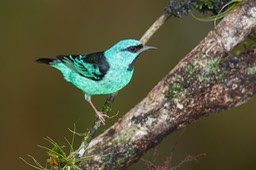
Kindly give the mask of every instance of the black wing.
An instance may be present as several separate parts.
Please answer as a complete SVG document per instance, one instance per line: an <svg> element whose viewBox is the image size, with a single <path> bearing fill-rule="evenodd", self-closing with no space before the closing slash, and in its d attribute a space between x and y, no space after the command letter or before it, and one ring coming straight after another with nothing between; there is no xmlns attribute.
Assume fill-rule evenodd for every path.
<svg viewBox="0 0 256 170"><path fill-rule="evenodd" d="M86 55L72 55L66 56L68 55L63 55L57 56L58 59L67 66L79 74L84 77L89 78L96 81L102 80L105 75L109 69L109 64L106 60L106 58L104 54L104 52L96 52L98 53L94 53Z"/></svg>

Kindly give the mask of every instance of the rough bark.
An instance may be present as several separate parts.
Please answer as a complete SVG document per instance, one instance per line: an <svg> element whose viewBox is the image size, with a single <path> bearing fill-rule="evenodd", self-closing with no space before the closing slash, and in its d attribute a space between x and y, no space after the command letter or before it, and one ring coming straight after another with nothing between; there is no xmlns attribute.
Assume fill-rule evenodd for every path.
<svg viewBox="0 0 256 170"><path fill-rule="evenodd" d="M193 122L202 116L228 109L241 104L251 98L256 91L256 50L248 51L236 57L229 57L230 51L247 36L256 25L256 6L255 1L248 0L234 10L219 23L214 30L209 33L195 48L180 61L178 65L161 80L144 99L126 114L116 123L102 134L91 141L84 153L84 157L94 155L93 159L83 161L78 165L82 169L124 169L136 161L146 152L151 148L160 143L163 138L172 132Z"/></svg>

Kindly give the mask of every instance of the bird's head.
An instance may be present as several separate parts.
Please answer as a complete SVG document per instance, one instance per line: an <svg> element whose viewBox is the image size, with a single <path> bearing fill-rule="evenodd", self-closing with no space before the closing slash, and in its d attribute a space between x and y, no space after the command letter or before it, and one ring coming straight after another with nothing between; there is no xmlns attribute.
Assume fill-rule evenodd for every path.
<svg viewBox="0 0 256 170"><path fill-rule="evenodd" d="M105 51L105 55L107 59L110 63L114 63L112 62L122 65L127 65L127 69L129 70L133 70L134 64L137 58L142 52L152 49L156 49L156 47L143 45L140 41L132 39L125 39L127 40L122 40L117 43L109 49Z"/></svg>

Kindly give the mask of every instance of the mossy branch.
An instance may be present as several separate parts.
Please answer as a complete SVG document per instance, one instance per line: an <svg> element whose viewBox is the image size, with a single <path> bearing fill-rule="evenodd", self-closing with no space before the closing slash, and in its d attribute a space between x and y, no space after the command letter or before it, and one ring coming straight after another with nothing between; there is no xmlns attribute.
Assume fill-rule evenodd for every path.
<svg viewBox="0 0 256 170"><path fill-rule="evenodd" d="M229 55L232 49L238 44L243 41L256 25L256 4L254 0L247 0L228 15L189 53L179 62L177 66L164 77L152 90L145 98L126 114L115 124L99 136L93 139L86 148L79 148L84 150L84 156L97 155L92 159L80 162L78 166L82 169L121 169L129 166L136 161L146 152L151 148L160 143L163 138L172 132L191 123L196 120L205 115L225 110L239 105L245 102L253 96L256 92L256 50L247 51L236 57L232 57Z"/></svg>

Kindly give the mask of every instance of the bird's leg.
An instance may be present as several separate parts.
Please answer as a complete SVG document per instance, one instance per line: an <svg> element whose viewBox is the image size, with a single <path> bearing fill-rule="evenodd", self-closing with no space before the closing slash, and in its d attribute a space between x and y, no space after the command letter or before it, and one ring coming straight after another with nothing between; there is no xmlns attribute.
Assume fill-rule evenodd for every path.
<svg viewBox="0 0 256 170"><path fill-rule="evenodd" d="M103 117L110 117L108 115L104 114L103 114L95 108L95 107L91 100L88 101L88 102L91 106L95 112L97 117L99 118L103 125L104 123L105 125L105 118Z"/></svg>
<svg viewBox="0 0 256 170"><path fill-rule="evenodd" d="M85 99L91 106L95 112L96 116L98 117L102 124L105 124L105 118L103 117L110 117L108 115L104 114L103 114L99 111L98 111L94 105L91 100L91 96L90 96L86 94L85 95Z"/></svg>

